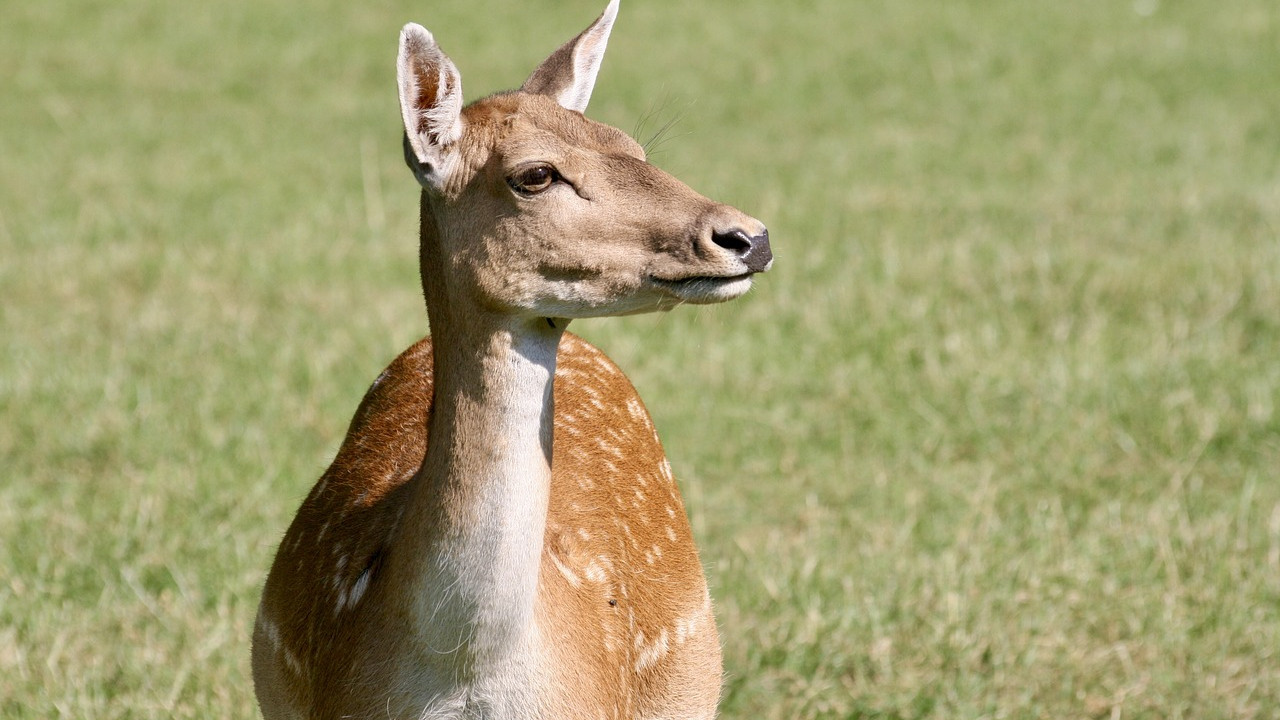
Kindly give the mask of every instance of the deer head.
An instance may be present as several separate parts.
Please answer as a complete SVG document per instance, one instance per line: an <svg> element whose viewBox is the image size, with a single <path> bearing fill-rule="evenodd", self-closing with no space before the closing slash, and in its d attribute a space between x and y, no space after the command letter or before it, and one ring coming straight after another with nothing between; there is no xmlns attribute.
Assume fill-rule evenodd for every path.
<svg viewBox="0 0 1280 720"><path fill-rule="evenodd" d="M399 95L404 122L406 160L422 187L422 273L430 311L466 308L534 318L574 318L665 310L682 303L715 303L739 297L751 287L753 274L767 270L773 262L765 225L729 206L713 202L646 161L644 149L625 132L584 117L619 3L614 0L593 24L542 62L518 91L497 94L463 107L461 74L427 30L416 24L407 24L401 32L398 66Z"/></svg>

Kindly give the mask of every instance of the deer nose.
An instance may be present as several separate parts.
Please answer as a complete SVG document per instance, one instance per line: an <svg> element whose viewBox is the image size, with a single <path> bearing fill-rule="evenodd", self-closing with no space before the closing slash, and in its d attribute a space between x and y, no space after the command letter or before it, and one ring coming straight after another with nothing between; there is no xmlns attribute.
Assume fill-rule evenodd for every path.
<svg viewBox="0 0 1280 720"><path fill-rule="evenodd" d="M759 235L750 235L740 227L726 232L717 231L713 233L712 240L717 245L736 254L746 265L751 272L761 272L767 270L772 260L768 230L764 229Z"/></svg>

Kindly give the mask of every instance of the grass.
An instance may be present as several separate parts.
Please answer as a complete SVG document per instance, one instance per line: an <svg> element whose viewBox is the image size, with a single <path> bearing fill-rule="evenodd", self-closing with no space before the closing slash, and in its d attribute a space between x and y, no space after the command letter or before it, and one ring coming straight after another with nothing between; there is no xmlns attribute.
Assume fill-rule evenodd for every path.
<svg viewBox="0 0 1280 720"><path fill-rule="evenodd" d="M575 325L627 369L654 413L685 491L715 594L726 652L724 718L1280 718L1280 110L1280 11L1271 2L959 2L631 3L624 5L590 114L627 130L678 120L652 158L707 194L734 203L769 222L779 262L750 298L729 306ZM366 385L392 356L426 330L415 268L415 187L401 164L392 75L396 29L410 18L428 25L459 64L469 96L517 84L534 63L598 12L597 3L311 3L97 3L9 3L0 13L0 611L0 716L7 718L254 717L247 644L260 581L295 506L331 456Z"/></svg>

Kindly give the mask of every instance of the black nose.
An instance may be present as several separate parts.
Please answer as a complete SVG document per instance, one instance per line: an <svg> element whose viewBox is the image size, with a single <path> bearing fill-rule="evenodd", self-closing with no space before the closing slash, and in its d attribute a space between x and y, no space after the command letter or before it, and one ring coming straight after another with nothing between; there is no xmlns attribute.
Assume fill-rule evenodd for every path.
<svg viewBox="0 0 1280 720"><path fill-rule="evenodd" d="M762 272L768 267L772 259L768 231L764 230L760 235L750 236L743 230L739 228L726 232L715 232L712 238L716 245L736 253L743 261L751 272Z"/></svg>

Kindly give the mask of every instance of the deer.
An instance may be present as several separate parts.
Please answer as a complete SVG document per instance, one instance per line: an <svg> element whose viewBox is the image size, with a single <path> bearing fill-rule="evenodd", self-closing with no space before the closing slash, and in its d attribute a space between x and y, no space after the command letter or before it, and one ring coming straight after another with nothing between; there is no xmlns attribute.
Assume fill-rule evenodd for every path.
<svg viewBox="0 0 1280 720"><path fill-rule="evenodd" d="M431 334L401 353L367 389L332 464L309 492L279 545L263 590L252 638L252 676L259 705L266 720L361 718L475 718L516 719L713 718L722 692L722 654L712 603L682 497L648 411L630 381L602 351L565 329L573 319L670 310L678 305L719 303L743 296L772 262L768 231L758 219L707 198L648 162L644 148L622 130L584 117L619 4L613 0L592 25L548 56L516 91L500 92L464 106L460 73L427 29L409 22L400 33L397 72L405 159L420 187L420 272Z"/></svg>

